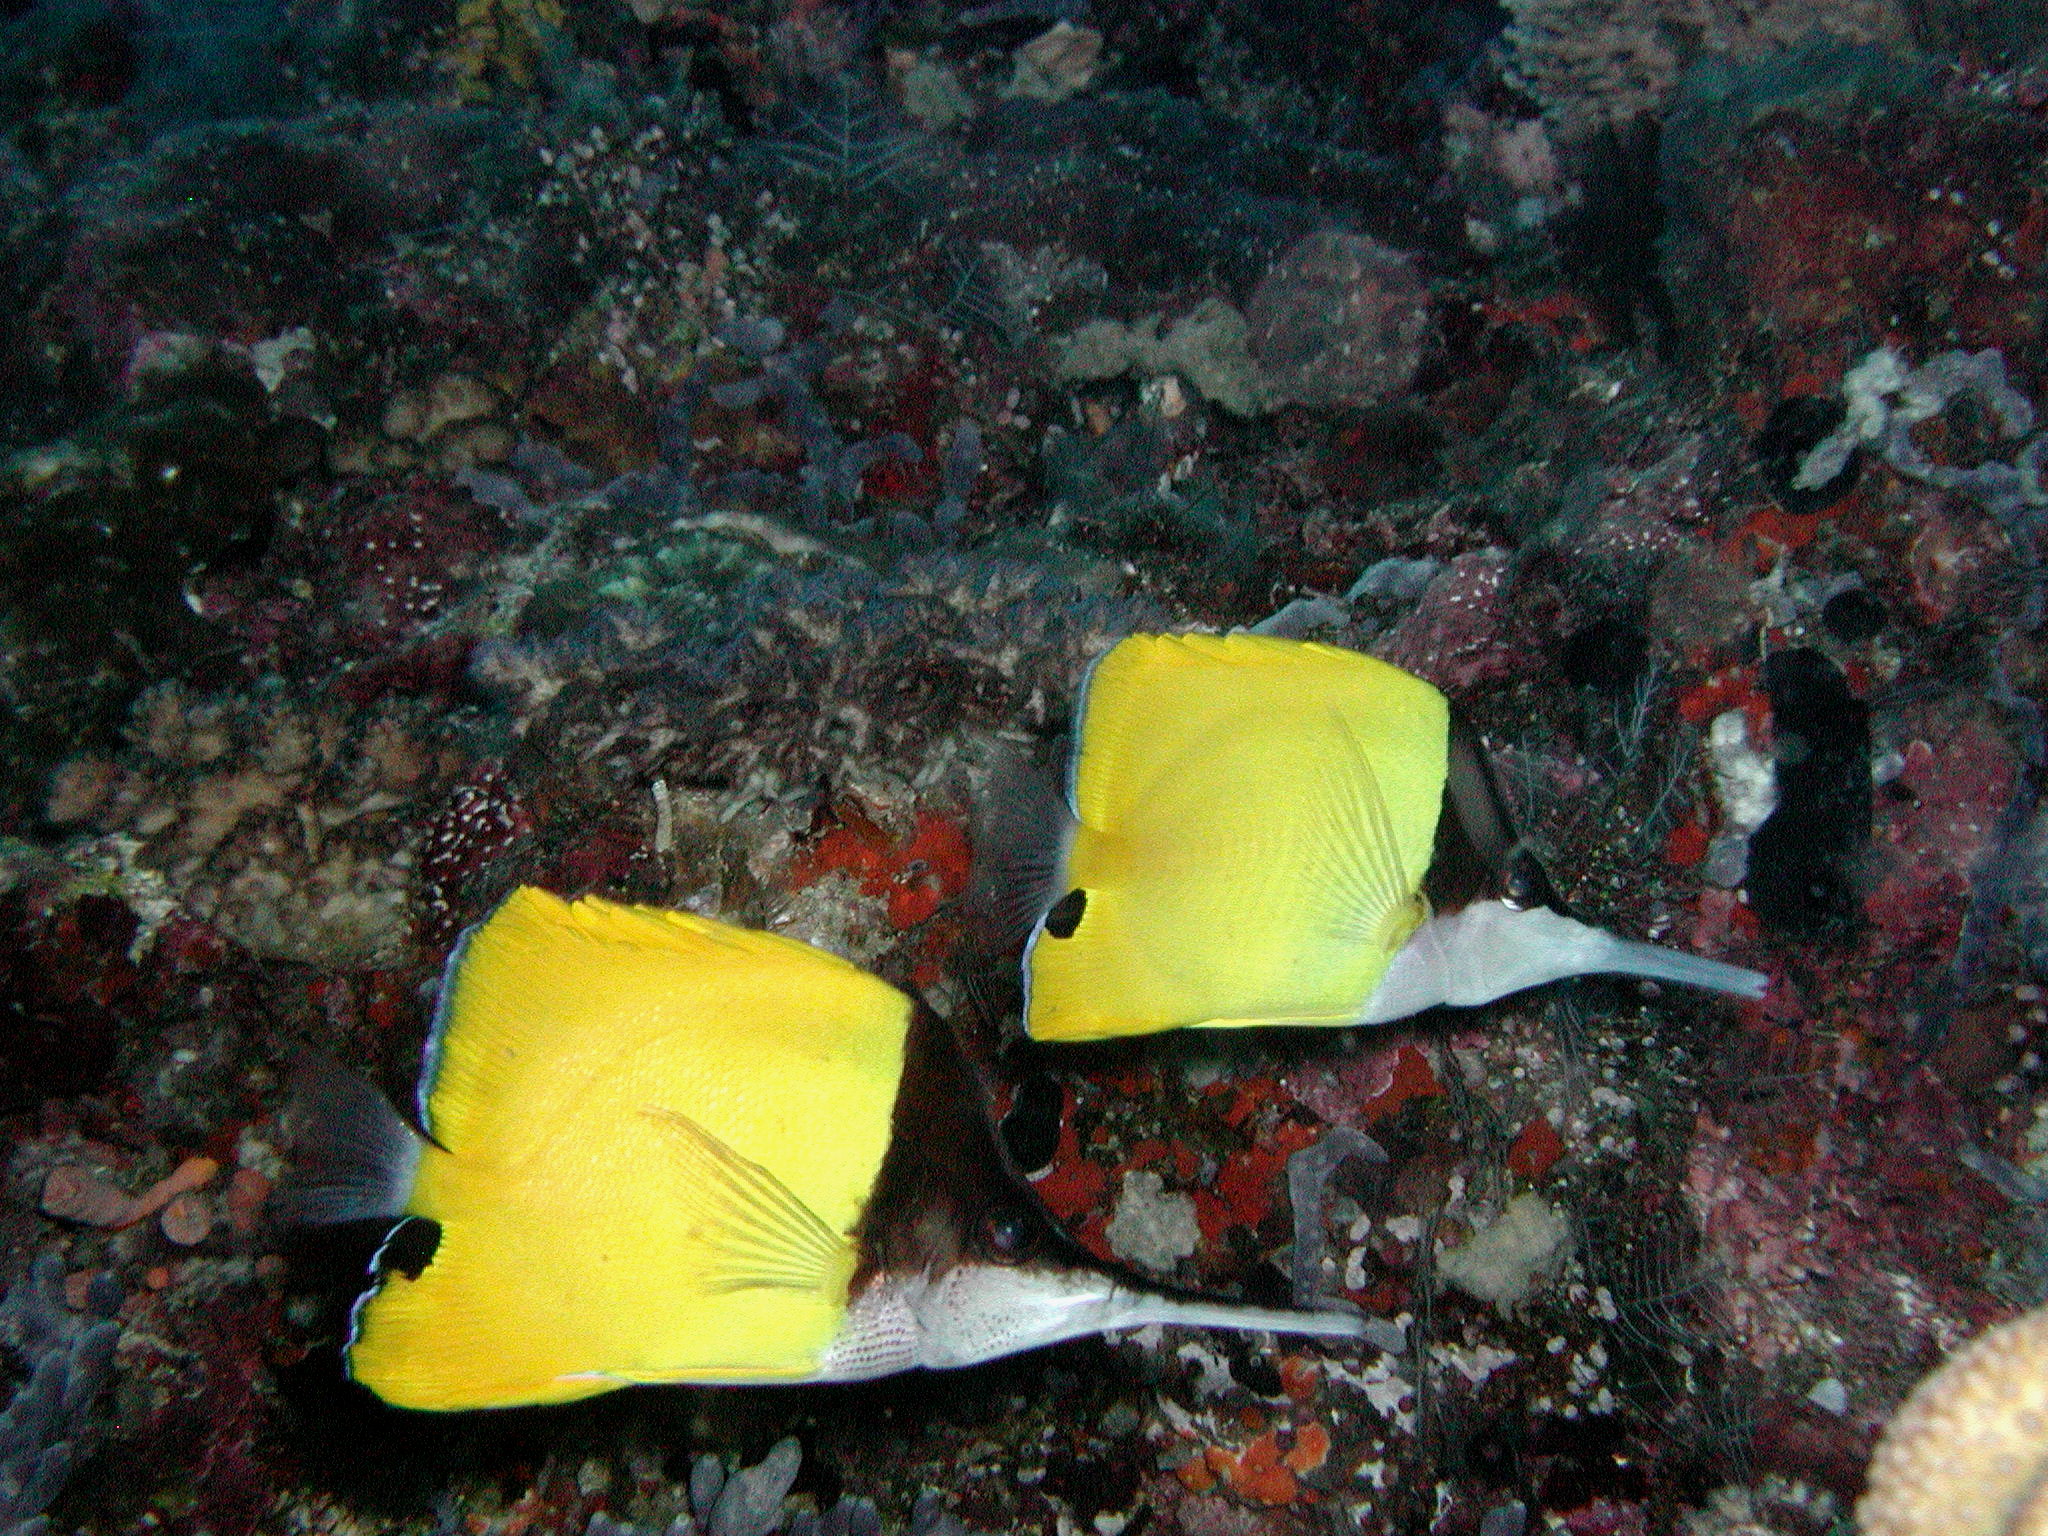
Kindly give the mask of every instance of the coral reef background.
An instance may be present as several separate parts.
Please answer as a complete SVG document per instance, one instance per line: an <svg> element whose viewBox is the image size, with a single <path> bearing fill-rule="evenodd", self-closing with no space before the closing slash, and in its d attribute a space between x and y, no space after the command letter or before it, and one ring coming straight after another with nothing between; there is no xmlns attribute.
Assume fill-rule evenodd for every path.
<svg viewBox="0 0 2048 1536"><path fill-rule="evenodd" d="M1889 1529L1900 1467L1977 1471L2043 1429L1915 1403L1865 1482L1881 1432L1938 1361L2048 1299L2048 824L2042 819L2048 55L2032 0L1400 0L1022 0L901 7L864 0L15 1L0 7L0 1137L0 1532L802 1532L1751 1533ZM448 946L518 882L692 909L806 938L921 989L971 1048L1010 1156L1052 1216L1098 1260L1189 1291L1357 1306L1370 1336L1351 1348L1156 1330L860 1389L639 1390L560 1410L439 1419L394 1414L343 1379L338 1348L377 1230L306 1234L276 1224L285 1078L308 1047L354 1062L405 1101ZM1560 897L1601 925L1769 971L1759 1005L1590 981L1394 1029L1033 1051L1015 1039L1015 978L969 901L975 816L1002 761L1056 749L1088 661L1132 630L1243 625L1363 648L1430 677L1474 724Z"/></svg>

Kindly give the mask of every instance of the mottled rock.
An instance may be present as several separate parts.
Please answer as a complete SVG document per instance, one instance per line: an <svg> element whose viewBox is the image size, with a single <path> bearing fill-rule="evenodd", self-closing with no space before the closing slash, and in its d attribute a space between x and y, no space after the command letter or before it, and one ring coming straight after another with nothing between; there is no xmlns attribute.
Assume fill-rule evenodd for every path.
<svg viewBox="0 0 2048 1536"><path fill-rule="evenodd" d="M1570 1226L1542 1196L1527 1192L1511 1201L1499 1218L1462 1245L1442 1255L1437 1262L1440 1279L1501 1311L1510 1311L1528 1298L1538 1283L1556 1269L1570 1249Z"/></svg>
<svg viewBox="0 0 2048 1536"><path fill-rule="evenodd" d="M1161 1176L1148 1170L1131 1170L1124 1175L1116 1206L1105 1232L1113 1253L1122 1260L1151 1271L1170 1271L1181 1260L1194 1255L1201 1238L1193 1199L1182 1193L1166 1190Z"/></svg>
<svg viewBox="0 0 2048 1536"><path fill-rule="evenodd" d="M1367 236L1324 229L1300 240L1274 262L1256 288L1246 309L1251 353L1277 397L1309 406L1368 405L1407 392L1432 332L1428 289L1409 257Z"/></svg>

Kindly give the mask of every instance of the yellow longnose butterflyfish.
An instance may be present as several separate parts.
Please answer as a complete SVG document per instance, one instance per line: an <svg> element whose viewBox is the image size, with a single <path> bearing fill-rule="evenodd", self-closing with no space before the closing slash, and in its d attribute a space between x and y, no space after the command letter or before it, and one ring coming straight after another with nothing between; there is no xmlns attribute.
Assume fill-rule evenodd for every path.
<svg viewBox="0 0 2048 1536"><path fill-rule="evenodd" d="M1036 1040L1077 1041L1195 1027L1358 1025L1390 1021L1441 1004L1472 1006L1561 977L1592 973L1630 974L1757 998L1766 979L1752 970L1612 935L1561 912L1539 867L1514 838L1478 743L1457 724L1445 696L1424 680L1374 658L1326 645L1242 634L1131 635L1100 658L1085 681L1066 786L1038 811L997 808L989 879L1032 926L1024 961L1026 1030Z"/></svg>
<svg viewBox="0 0 2048 1536"><path fill-rule="evenodd" d="M417 1131L371 1088L334 1064L309 1066L297 1092L296 1174L287 1201L301 1221L397 1220L355 1313L346 1355L350 1374L393 1405L446 1410L569 1401L633 1383L851 1382L914 1368L964 1365L1087 1334L1156 1322L1356 1337L1362 1321L1351 1313L1267 1309L1158 1294L1094 1267L1064 1242L1028 1192L1007 1175L973 1084L943 1024L908 996L844 960L793 940L685 914L524 889L464 937L449 960L421 1080Z"/></svg>

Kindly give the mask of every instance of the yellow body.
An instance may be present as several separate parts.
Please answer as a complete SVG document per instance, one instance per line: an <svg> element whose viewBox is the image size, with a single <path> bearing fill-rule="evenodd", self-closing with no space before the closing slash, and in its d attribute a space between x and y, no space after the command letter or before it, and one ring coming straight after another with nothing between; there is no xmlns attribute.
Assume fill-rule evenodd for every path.
<svg viewBox="0 0 2048 1536"><path fill-rule="evenodd" d="M352 1374L395 1405L451 1409L563 1401L633 1382L792 1380L808 1377L844 1318L855 1254L850 1235L871 1192L888 1140L911 1006L906 996L846 962L800 943L691 916L588 899L570 903L531 888L517 891L471 935L451 971L425 1105L429 1135L407 1211L440 1223L439 1248L416 1280L391 1273L361 1306L349 1357Z"/></svg>
<svg viewBox="0 0 2048 1536"><path fill-rule="evenodd" d="M1447 769L1448 703L1432 685L1376 659L1324 645L1237 634L1129 637L1104 656L1090 675L1076 747L1072 806L1078 819L1058 890L1083 890L1085 911L1070 938L1040 930L1027 957L1029 1034L1038 1039L1084 1040L1192 1026L1341 1025L1356 1019L1396 952L1426 914L1419 889L1431 858Z"/></svg>

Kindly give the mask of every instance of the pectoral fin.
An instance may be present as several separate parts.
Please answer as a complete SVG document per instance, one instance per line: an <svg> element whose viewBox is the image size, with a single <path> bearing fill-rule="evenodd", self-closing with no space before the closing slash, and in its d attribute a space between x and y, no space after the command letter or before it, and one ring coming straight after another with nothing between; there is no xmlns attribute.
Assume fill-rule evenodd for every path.
<svg viewBox="0 0 2048 1536"><path fill-rule="evenodd" d="M666 1141L682 1171L677 1196L694 1219L693 1234L702 1241L695 1258L704 1288L716 1292L769 1288L816 1292L843 1281L851 1240L836 1233L767 1168L740 1155L688 1116L672 1110L648 1109L646 1115L670 1133Z"/></svg>

